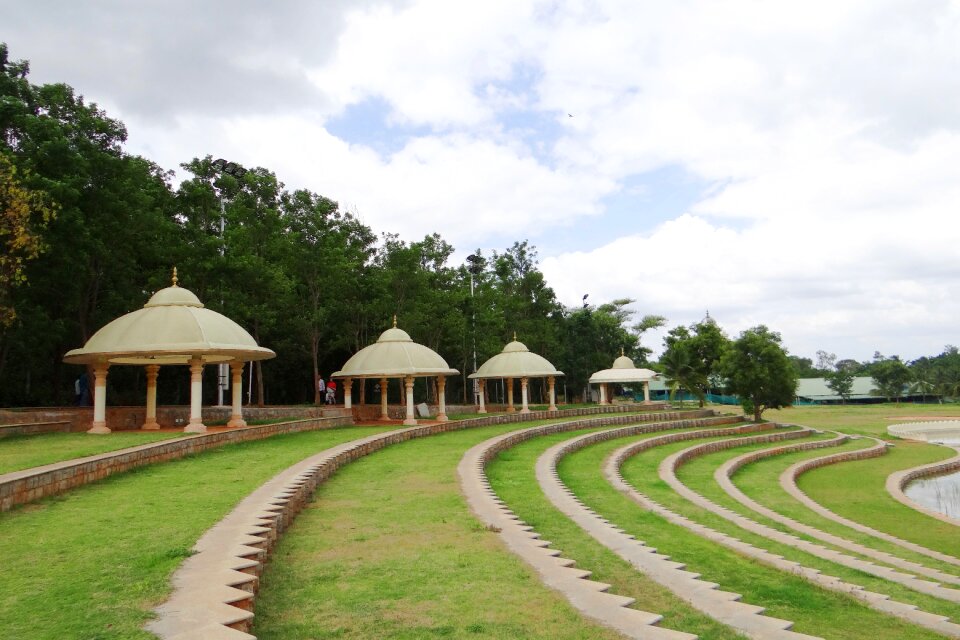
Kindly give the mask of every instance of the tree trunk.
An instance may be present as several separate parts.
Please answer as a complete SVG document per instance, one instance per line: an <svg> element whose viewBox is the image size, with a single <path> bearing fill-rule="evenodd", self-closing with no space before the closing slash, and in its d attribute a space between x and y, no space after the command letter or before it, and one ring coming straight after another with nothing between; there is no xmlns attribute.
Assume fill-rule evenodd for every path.
<svg viewBox="0 0 960 640"><path fill-rule="evenodd" d="M320 405L323 400L320 396L318 385L319 376L318 359L318 346L319 340L316 331L313 331L311 335L311 352L313 367L313 380L314 402L315 405Z"/></svg>
<svg viewBox="0 0 960 640"><path fill-rule="evenodd" d="M264 387L262 369L262 361L256 361L257 379L257 407L264 407Z"/></svg>

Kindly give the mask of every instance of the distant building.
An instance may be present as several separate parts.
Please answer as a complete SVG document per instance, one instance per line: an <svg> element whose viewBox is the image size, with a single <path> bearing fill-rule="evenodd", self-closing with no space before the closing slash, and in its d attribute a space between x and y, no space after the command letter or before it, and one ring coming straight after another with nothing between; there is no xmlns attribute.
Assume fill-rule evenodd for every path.
<svg viewBox="0 0 960 640"><path fill-rule="evenodd" d="M839 404L844 400L828 386L826 378L800 378L798 382L796 395L798 404ZM876 395L874 391L876 386L871 376L860 376L854 377L851 392L846 402L862 404L867 403L885 402L886 398Z"/></svg>

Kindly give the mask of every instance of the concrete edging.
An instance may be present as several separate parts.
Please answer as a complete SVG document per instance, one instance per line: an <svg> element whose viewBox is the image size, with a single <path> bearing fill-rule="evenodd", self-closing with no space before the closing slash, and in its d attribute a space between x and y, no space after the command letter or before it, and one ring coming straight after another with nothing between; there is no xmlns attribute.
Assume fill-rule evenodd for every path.
<svg viewBox="0 0 960 640"><path fill-rule="evenodd" d="M960 566L960 559L949 555L897 537L844 517L825 507L811 498L798 487L798 477L812 469L823 466L822 458L812 460L798 462L784 470L779 478L780 486L795 499L814 512L826 518L860 532L883 540L908 550L954 566ZM927 576L953 584L960 584L960 577L935 571L931 574L928 568ZM960 468L960 455L955 458ZM826 456L835 463L840 460L833 460L832 456ZM914 470L908 470L900 473L908 473ZM889 475L887 488L889 492ZM941 465L946 463L935 463Z"/></svg>
<svg viewBox="0 0 960 640"><path fill-rule="evenodd" d="M237 507L203 535L194 547L196 554L185 560L173 576L174 589L168 600L156 608L157 618L146 627L164 640L250 640L255 637L248 633L253 619L253 604L259 576L273 546L313 494L318 486L342 467L357 459L396 443L452 431L555 417L557 412L542 411L529 414L508 414L404 428L348 442L315 454L279 473L239 503ZM561 423L575 428L640 420L648 416L616 415ZM579 415L591 415L588 409L573 409ZM623 409L596 413L624 413L633 409Z"/></svg>
<svg viewBox="0 0 960 640"><path fill-rule="evenodd" d="M177 459L223 445L261 439L284 433L290 433L343 426L353 424L348 416L347 417L312 418L262 425L249 426L223 431L206 433L165 440L76 459L68 460L0 475L0 512L46 497L59 494L121 472L159 462Z"/></svg>
<svg viewBox="0 0 960 640"><path fill-rule="evenodd" d="M558 444L546 450L537 460L536 473L539 484L550 502L592 537L643 573L707 615L755 639L811 640L817 637L790 631L794 622L764 615L764 607L740 602L740 594L719 590L719 585L701 580L699 574L684 570L685 565L657 552L585 506L559 478L557 464L561 458L600 440L593 434L586 434ZM761 430L766 425L746 425L725 429L705 430L698 433L714 435L732 435ZM627 429L614 429L603 433L610 438L631 435Z"/></svg>
<svg viewBox="0 0 960 640"><path fill-rule="evenodd" d="M759 442L771 442L779 439L803 437L814 432L807 427L797 431L780 434L780 438L769 436L741 438L695 446L673 454L663 460L658 469L659 477L666 482L680 495L691 502L731 522L744 529L780 543L799 549L817 557L905 586L919 592L953 602L960 602L960 591L942 587L938 583L917 578L888 567L854 557L775 529L719 505L684 485L676 475L676 471L684 462L704 454ZM757 503L738 490L726 476L718 477L714 475L726 493L735 499L756 512L785 524L789 519ZM932 628L953 637L960 637L960 626L950 622L943 616L937 616L938 620L932 620Z"/></svg>
<svg viewBox="0 0 960 640"><path fill-rule="evenodd" d="M486 464L501 452L536 437L584 427L576 423L564 423L520 430L497 436L479 444L468 450L457 467L462 489L472 510L487 527L496 532L511 551L535 568L544 584L563 594L572 605L585 615L632 638L673 640L690 639L697 637L687 633L655 627L662 617L658 614L627 608L635 599L606 593L610 585L589 580L590 571L572 568L576 561L560 557L560 551L548 548L551 543L539 539L540 535L518 518L493 491L485 473ZM717 417L633 426L626 429L635 433L646 432L735 420L739 418Z"/></svg>
<svg viewBox="0 0 960 640"><path fill-rule="evenodd" d="M932 476L954 471L960 470L960 448L952 447L959 454L948 460L921 466L906 470L895 472L888 476L885 485L887 491L897 501L915 510L945 523L960 526L960 520L930 509L910 499L904 492L904 488L912 481L920 478Z"/></svg>
<svg viewBox="0 0 960 640"><path fill-rule="evenodd" d="M0 424L0 439L10 437L25 435L36 435L61 432L66 433L71 431L72 427L70 421L47 421L45 422Z"/></svg>
<svg viewBox="0 0 960 640"><path fill-rule="evenodd" d="M605 464L604 473L610 483L642 507L705 538L777 569L797 575L826 589L851 595L875 610L892 615L952 637L960 637L960 626L951 623L947 617L921 611L915 606L892 600L886 595L865 590L862 586L846 582L834 576L824 574L820 570L803 566L799 563L706 526L670 510L640 493L623 478L620 469L627 458L667 442L658 442L659 438L652 438L641 442L626 446L612 453ZM702 437L710 436L708 432L700 432Z"/></svg>

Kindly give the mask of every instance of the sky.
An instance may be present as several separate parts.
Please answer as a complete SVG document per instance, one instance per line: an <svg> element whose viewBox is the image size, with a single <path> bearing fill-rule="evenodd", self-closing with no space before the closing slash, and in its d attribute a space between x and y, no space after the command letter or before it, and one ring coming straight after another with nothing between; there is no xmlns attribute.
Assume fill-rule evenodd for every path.
<svg viewBox="0 0 960 640"><path fill-rule="evenodd" d="M488 254L526 239L536 246L546 279L567 307L631 297L636 315L663 314L670 327L698 322L707 312L731 335L761 323L780 333L791 354L813 358L821 348L842 358L871 359L875 352L910 359L939 353L960 338L960 0L809 0L805 2L596 0L452 2L448 0L220 2L98 0L94 2L0 0L0 40L8 43L12 59L29 59L33 83L66 82L129 127L128 149L169 169L206 154L272 170L290 188L307 188L338 201L377 232L392 232L411 242L435 231L456 247L455 264L478 248ZM645 334L644 343L659 352L664 331Z"/></svg>

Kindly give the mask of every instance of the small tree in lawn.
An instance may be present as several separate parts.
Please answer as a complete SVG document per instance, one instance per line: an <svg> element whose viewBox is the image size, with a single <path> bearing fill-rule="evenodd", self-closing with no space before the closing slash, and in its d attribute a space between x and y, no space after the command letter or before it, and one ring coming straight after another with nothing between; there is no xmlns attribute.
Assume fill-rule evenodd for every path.
<svg viewBox="0 0 960 640"><path fill-rule="evenodd" d="M826 379L827 386L835 393L840 396L843 404L848 400L852 392L854 376L854 369L837 362L833 371L827 374Z"/></svg>
<svg viewBox="0 0 960 640"><path fill-rule="evenodd" d="M878 360L873 366L871 374L876 385L876 394L887 398L888 402L895 398L898 404L906 385L910 382L912 376L909 368L896 355L889 358Z"/></svg>
<svg viewBox="0 0 960 640"><path fill-rule="evenodd" d="M770 331L766 326L760 325L743 332L721 359L721 369L727 380L728 389L740 397L745 411L752 411L755 422L761 420L763 410L790 406L795 398L797 383L797 375L781 343L780 334Z"/></svg>

